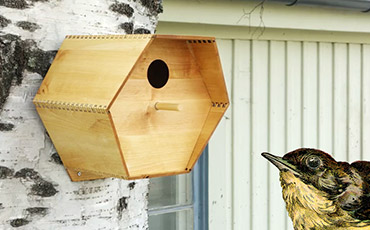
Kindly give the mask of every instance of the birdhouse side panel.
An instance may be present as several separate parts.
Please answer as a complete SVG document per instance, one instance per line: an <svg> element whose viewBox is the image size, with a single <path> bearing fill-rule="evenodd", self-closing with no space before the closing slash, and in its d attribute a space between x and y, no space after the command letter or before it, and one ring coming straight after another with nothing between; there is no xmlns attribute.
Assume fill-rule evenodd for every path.
<svg viewBox="0 0 370 230"><path fill-rule="evenodd" d="M125 178L127 175L122 157L108 114L102 112L82 111L74 111L70 109L58 109L37 105L37 110L66 168L77 171L85 172L89 172L97 175L118 177Z"/></svg>
<svg viewBox="0 0 370 230"><path fill-rule="evenodd" d="M214 40L211 42L206 42L192 41L189 45L191 46L194 57L199 66L199 69L209 93L211 98L212 102L221 104L222 107L224 103L226 106L229 102L227 91L224 78L220 60L218 50L216 44Z"/></svg>
<svg viewBox="0 0 370 230"><path fill-rule="evenodd" d="M224 107L220 107L214 106L210 109L210 111L205 122L193 151L188 163L187 167L189 168L193 168L198 159L208 143L212 135L223 116L226 111L228 106Z"/></svg>
<svg viewBox="0 0 370 230"><path fill-rule="evenodd" d="M112 50L130 52L136 53L139 52L139 54L143 51L148 42L152 39L153 35L149 34L136 34L134 35L72 35L66 36L66 38L61 45L60 49L67 50L103 50L108 51Z"/></svg>
<svg viewBox="0 0 370 230"><path fill-rule="evenodd" d="M196 61L192 55L186 40L157 39L154 39L147 47L145 51L138 62L130 75L130 78L145 79L147 78L147 73L149 65L155 60L161 60L165 62L168 67L170 79L187 79L202 78Z"/></svg>
<svg viewBox="0 0 370 230"><path fill-rule="evenodd" d="M122 144L125 158L127 161L127 165L129 172L129 178L143 178L152 177L158 175L172 175L178 172L184 172L188 170L186 167L188 161L199 132L195 131L190 131L186 132L170 133L135 136L121 136L120 140Z"/></svg>
<svg viewBox="0 0 370 230"><path fill-rule="evenodd" d="M151 86L147 79L141 79L129 78L116 100L112 105L111 112L115 125L129 173L130 177L136 178L157 175L171 175L185 170L204 123L211 107L211 102L209 96L202 79L172 79L171 76L168 82L162 89L156 89ZM156 106L158 103L176 105L178 110L158 109Z"/></svg>
<svg viewBox="0 0 370 230"><path fill-rule="evenodd" d="M79 37L67 37L60 48L39 90L37 94L38 100L50 101L66 103L76 103L101 106L107 106L111 101L129 74L135 63L150 40L149 36L138 39L119 37L99 37L99 39L94 36L81 36Z"/></svg>

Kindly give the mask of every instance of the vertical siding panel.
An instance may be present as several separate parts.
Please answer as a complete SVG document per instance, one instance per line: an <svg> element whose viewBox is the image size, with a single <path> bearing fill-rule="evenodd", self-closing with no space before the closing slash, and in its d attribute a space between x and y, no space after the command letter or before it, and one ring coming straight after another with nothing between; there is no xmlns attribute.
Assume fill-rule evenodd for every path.
<svg viewBox="0 0 370 230"><path fill-rule="evenodd" d="M364 45L361 53L361 45L305 42L251 41L236 40L233 45L232 40L217 40L228 87L233 84L233 92L229 87L229 93L232 97L232 104L216 131L210 143L210 178L209 207L210 229L253 230L294 229L285 209L278 178L278 171L259 155L262 151L269 151L278 156L300 147L316 147L333 154L337 160L346 160L348 150L350 150L349 160L358 160L362 151L365 159L370 160L370 97L370 66L365 63L370 63L370 45Z"/></svg>
<svg viewBox="0 0 370 230"><path fill-rule="evenodd" d="M232 125L231 121L232 109L232 104L225 114L217 128L209 144L209 188L209 229L232 229L232 213L231 209L232 201L232 172L231 168L232 150L232 143L231 139ZM226 83L229 95L232 95L231 83L232 75L232 62L233 58L232 51L232 40L218 40L218 46Z"/></svg>
<svg viewBox="0 0 370 230"><path fill-rule="evenodd" d="M361 135L361 46L358 44L350 44L348 48L349 48L348 59L348 91L349 89L348 96L349 96L348 101L348 132L348 159L350 162L361 159L361 145L360 141Z"/></svg>
<svg viewBox="0 0 370 230"><path fill-rule="evenodd" d="M347 157L347 44L338 44L337 42L334 46L334 104L334 120L333 124L334 126L333 130L334 142L334 146L333 153L337 161L345 161Z"/></svg>
<svg viewBox="0 0 370 230"><path fill-rule="evenodd" d="M251 229L266 230L268 229L268 221L266 221L268 210L268 181L266 177L268 170L268 162L260 156L261 152L267 151L268 145L268 86L268 42L262 41L253 41L252 44L252 143L253 141L252 148L252 190L253 188L252 197L252 225Z"/></svg>
<svg viewBox="0 0 370 230"><path fill-rule="evenodd" d="M319 99L319 130L318 134L319 136L319 140L318 147L322 150L332 154L333 140L332 135L333 127L332 117L333 119L333 60L332 53L333 55L332 43L319 43L319 84Z"/></svg>
<svg viewBox="0 0 370 230"><path fill-rule="evenodd" d="M362 129L363 130L362 137L362 142L363 156L364 160L370 161L370 64L369 66L370 60L370 45L363 45L362 55L363 57L362 64L363 62L362 69L362 74L363 82L362 86L363 92L363 99L362 97L363 104Z"/></svg>
<svg viewBox="0 0 370 230"><path fill-rule="evenodd" d="M287 42L287 150L290 151L301 147L302 143L301 142L302 137L301 132L302 121L301 100L302 83L301 68L302 68L301 57L302 52L301 49L301 42Z"/></svg>
<svg viewBox="0 0 370 230"><path fill-rule="evenodd" d="M270 142L269 151L277 155L284 155L286 150L285 141L285 86L285 79L286 75L285 68L285 42L279 42L271 41L270 46L270 75L270 90L270 117L269 138ZM270 218L269 225L269 229L285 229L285 204L282 198L279 177L279 171L273 164L269 164L270 179L269 184L269 201L270 199L269 214Z"/></svg>
<svg viewBox="0 0 370 230"><path fill-rule="evenodd" d="M301 47L301 42L287 42L286 64L287 70L287 93L287 108L286 115L287 127L286 139L287 151L291 151L295 149L300 148L302 144L302 131L302 118L301 104L302 78L301 65L302 63L301 58L302 54ZM292 230L293 226L290 218L288 216L286 211L286 219L285 217L286 224L286 230Z"/></svg>
<svg viewBox="0 0 370 230"><path fill-rule="evenodd" d="M311 42L303 42L303 64L302 68L303 76L303 146L305 147L316 148L318 143L318 112L317 107L318 90L317 83L318 85L317 76L318 71L317 50L317 43Z"/></svg>
<svg viewBox="0 0 370 230"><path fill-rule="evenodd" d="M240 40L235 40L234 51L234 82L233 107L234 105L233 122L234 125L233 130L233 173L234 177L233 188L233 199L234 229L236 230L241 229L246 230L250 229L251 204L250 201L250 181L251 175L249 166L251 161L250 148L250 134L249 130L251 129L250 118L250 54L250 41Z"/></svg>

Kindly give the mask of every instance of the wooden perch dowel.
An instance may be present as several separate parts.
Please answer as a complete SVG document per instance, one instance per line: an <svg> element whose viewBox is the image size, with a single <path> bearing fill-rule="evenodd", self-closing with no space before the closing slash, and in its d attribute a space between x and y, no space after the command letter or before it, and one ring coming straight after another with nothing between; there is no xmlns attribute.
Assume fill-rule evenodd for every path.
<svg viewBox="0 0 370 230"><path fill-rule="evenodd" d="M157 102L154 106L156 110L163 110L176 111L180 111L181 107L179 104L175 103L165 103Z"/></svg>

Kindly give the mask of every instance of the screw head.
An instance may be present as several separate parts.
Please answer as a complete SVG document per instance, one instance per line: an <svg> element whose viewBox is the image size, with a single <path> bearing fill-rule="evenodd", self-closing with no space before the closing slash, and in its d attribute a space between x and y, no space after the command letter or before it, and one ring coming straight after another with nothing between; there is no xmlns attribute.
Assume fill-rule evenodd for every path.
<svg viewBox="0 0 370 230"><path fill-rule="evenodd" d="M82 173L79 171L78 173L77 171L77 176L81 176Z"/></svg>

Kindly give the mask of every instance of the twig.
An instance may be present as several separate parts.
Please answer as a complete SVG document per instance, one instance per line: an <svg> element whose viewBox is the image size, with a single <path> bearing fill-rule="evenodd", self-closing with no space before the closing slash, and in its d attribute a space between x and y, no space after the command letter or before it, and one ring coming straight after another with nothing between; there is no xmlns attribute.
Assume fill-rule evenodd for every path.
<svg viewBox="0 0 370 230"><path fill-rule="evenodd" d="M259 15L260 21L260 22L257 28L254 29L252 33L252 39L253 37L259 28L262 28L260 33L257 38L257 39L261 37L263 34L265 30L265 24L263 20L264 4L266 1L267 0L263 0L256 5L248 12L247 13L245 9L243 9L243 14L237 22L237 23L241 23L239 22L244 19L248 19L249 21L249 33L251 33L251 19L252 13L256 11L259 7L260 8L259 12L260 16Z"/></svg>

